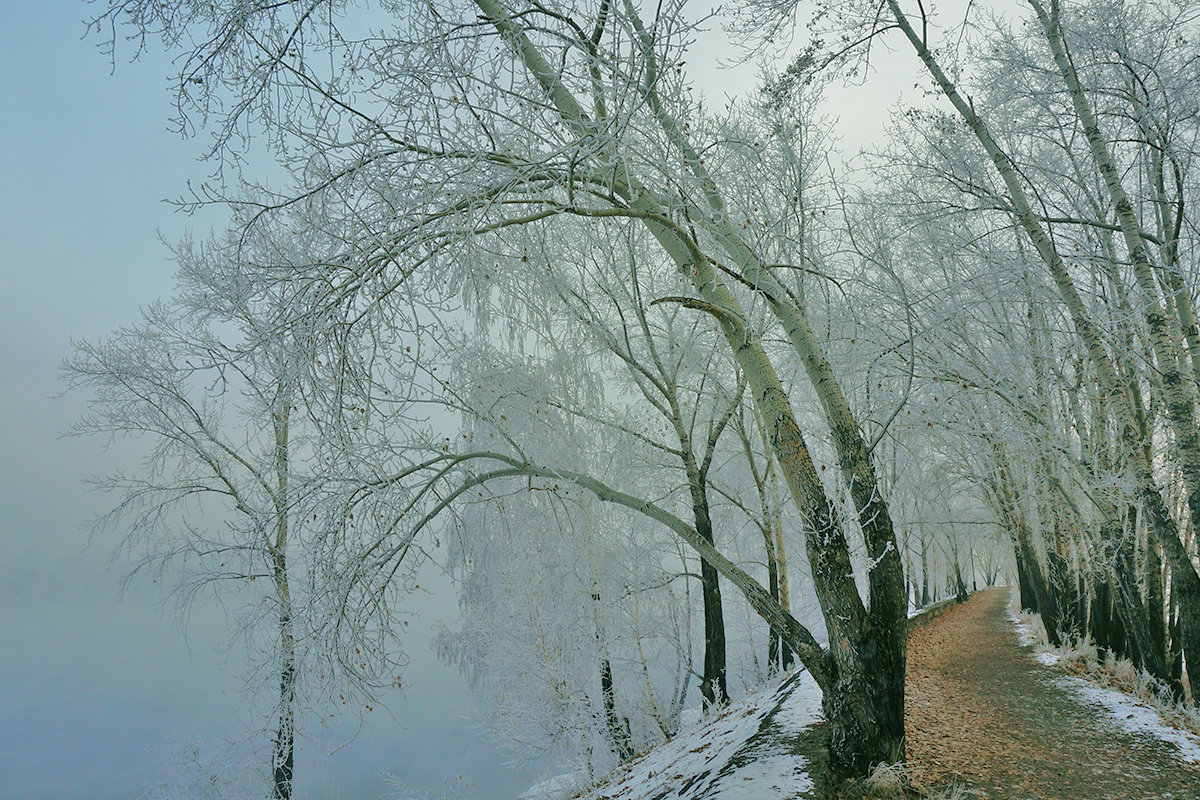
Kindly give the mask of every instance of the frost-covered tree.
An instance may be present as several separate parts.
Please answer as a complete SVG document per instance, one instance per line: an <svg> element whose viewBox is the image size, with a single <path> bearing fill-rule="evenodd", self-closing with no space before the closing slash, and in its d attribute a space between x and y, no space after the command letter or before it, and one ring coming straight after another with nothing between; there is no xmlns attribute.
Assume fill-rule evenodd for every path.
<svg viewBox="0 0 1200 800"><path fill-rule="evenodd" d="M695 525L650 499L570 467L544 464L512 452L460 453L455 439L439 454L381 471L373 484L392 491L412 520L377 540L357 568L367 581L387 578L390 554L405 552L425 523L482 482L521 477L530 485L565 481L656 521L692 547L774 627L824 690L835 766L846 775L863 775L876 763L902 760L906 614L901 556L872 453L878 433L865 430L871 407L847 391L844 368L830 360L821 304L798 278L812 270L801 220L809 220L808 198L786 185L804 159L794 130L803 120L745 125L734 139L705 112L689 88L686 62L692 26L682 2L642 6L632 0L524 5L487 0L430 4L381 3L369 22L350 14L346 3L267 4L119 0L108 4L97 26L131 26L135 37L163 34L169 45L183 49L178 98L185 121L205 117L217 134L216 151L228 154L243 126L264 127L295 180L284 192L255 194L262 213L246 219L250 230L289 207L321 207L311 223L342 238L341 253L293 271L290 280L316 289L304 295L328 306L355 307L358 320L386 320L414 298L444 289L462 295L501 270L516 282L530 260L515 229L572 248L580 226L608 237L636 229L653 241L655 256L646 266L679 288L645 303L676 306L712 326L724 355L742 376L765 442L797 517L829 640L824 646L769 591L698 532ZM806 433L790 397L797 391L812 392L819 434ZM773 88L776 112L797 101L801 81L795 75ZM827 440L834 467L823 477L809 441Z"/></svg>
<svg viewBox="0 0 1200 800"><path fill-rule="evenodd" d="M792 0L752 0L741 6L737 28L753 42L780 41L801 14L812 11L815 37L791 68L806 77L835 66L858 70L881 38L902 42L931 81L932 106L907 112L883 172L896 175L895 191L909 191L902 228L923 225L925 279L915 266L905 274L916 283L946 272L945 290L969 301L946 304L953 314L938 316L948 327L930 364L937 379L982 395L963 405L1013 422L976 438L987 458L969 458L998 507L1021 535L1014 538L1032 595L1040 595L1047 623L1076 635L1080 620L1120 616L1133 657L1166 683L1178 684L1178 662L1163 633L1165 615L1175 622L1176 647L1196 651L1200 575L1195 570L1197 503L1185 502L1200 489L1200 441L1197 431L1194 223L1196 123L1194 3L1030 1L1012 10L972 5L951 23L928 4L898 0L801 3ZM964 280L1009 287L994 299L962 289ZM1101 587L1113 598L1109 609L1094 615L1085 595Z"/></svg>
<svg viewBox="0 0 1200 800"><path fill-rule="evenodd" d="M248 640L256 677L274 685L270 785L273 798L291 797L299 717L305 710L334 696L369 704L384 673L394 682L390 636L372 639L367 631L357 630L351 640L332 641L328 587L322 584L322 555L338 539L332 533L343 521L328 509L326 496L332 475L321 461L320 426L314 422L322 407L314 391L322 349L317 329L291 325L295 299L289 286L257 283L247 263L259 258L280 269L300 257L301 240L290 235L202 245L188 241L177 247L179 296L146 309L141 321L97 342L80 342L63 367L69 388L91 392L90 411L70 432L143 442L147 453L140 467L98 479L95 485L118 496L119 504L96 523L96 531L120 535L123 548L139 556L138 570L152 570L173 586L182 606L207 596L235 610L236 633ZM343 647L358 654L346 659Z"/></svg>
<svg viewBox="0 0 1200 800"><path fill-rule="evenodd" d="M1187 263L1187 201L1192 185L1189 173L1195 130L1194 63L1178 51L1179 41L1193 34L1190 14L1166 7L1105 4L1077 8L1032 0L1022 36L1003 25L993 40L997 57L986 61L1023 80L999 86L995 101L978 110L966 101L899 8L891 2L892 15L1001 180L993 196L1002 200L1051 282L1069 318L1108 424L1113 426L1116 465L1133 486L1129 496L1148 522L1146 530L1170 564L1182 612L1181 639L1184 652L1199 650L1200 577L1190 556L1187 528L1195 529L1200 503L1189 503L1190 520L1182 531L1171 517L1152 454L1156 417L1170 433L1161 440L1189 497L1200 491L1200 449L1195 416L1195 358L1198 348L1193 311L1194 265ZM1127 617L1131 632L1141 634L1160 612L1148 611L1135 592L1137 573L1122 567L1115 573L1127 606L1136 610ZM1046 137L1009 139L1008 127L1019 129L1021 108L1038 109L1035 118L1055 120ZM1107 538L1119 545L1131 540L1115 533L1123 528L1123 502L1099 505ZM1109 318L1089 302L1087 282L1094 275L1121 312ZM1034 157L1044 168L1026 174L1019 166ZM1154 661L1154 649L1147 636L1138 649ZM1160 663L1152 669L1164 678L1166 667Z"/></svg>
<svg viewBox="0 0 1200 800"><path fill-rule="evenodd" d="M676 304L656 304L646 300L678 289L677 279L661 284L662 272L654 269L657 254L645 237L634 232L581 247L582 259L545 246L538 248L526 274L504 294L515 324L514 334L539 342L553 354L547 367L562 380L562 389L542 392L544 400L569 418L605 429L632 453L649 447L647 467L681 473L687 500L680 512L709 544L715 543L709 478L719 442L742 401L743 388L734 363L721 359L721 346L707 321L684 311ZM699 690L707 705L728 697L724 620L717 572L709 563L700 563L705 649ZM569 379L581 369L592 370L608 378L585 398L574 389L589 382ZM562 308L560 320L544 313L545 298L552 298ZM518 441L525 441L524 433L511 432Z"/></svg>

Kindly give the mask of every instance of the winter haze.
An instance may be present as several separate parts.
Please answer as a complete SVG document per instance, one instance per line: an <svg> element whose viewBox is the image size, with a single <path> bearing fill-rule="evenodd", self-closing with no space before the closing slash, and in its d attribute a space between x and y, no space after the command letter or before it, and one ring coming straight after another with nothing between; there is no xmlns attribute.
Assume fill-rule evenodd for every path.
<svg viewBox="0 0 1200 800"><path fill-rule="evenodd" d="M4 0L7 45L0 55L5 74L0 100L8 124L3 127L3 290L0 294L3 456L0 460L0 686L0 767L5 795L15 798L72 797L99 800L136 797L170 781L196 741L203 759L242 744L259 721L242 715L246 653L236 641L228 647L227 613L208 599L179 610L151 570L125 581L137 554L113 553L118 537L110 533L87 541L88 522L111 506L111 498L85 489L86 478L122 467L136 469L145 451L120 440L106 450L99 439L59 437L87 410L80 392L61 396L59 367L75 339L95 339L136 320L140 309L172 293L174 267L164 244L192 232L201 238L225 223L217 212L184 216L165 203L208 177L212 165L198 161L208 134L184 140L168 131L170 59L156 46L132 64L126 46L111 65L80 21L91 9L68 0L45 4ZM423 589L405 599L412 617L405 640L404 692L393 692L362 723L341 717L325 728L310 719L298 754L297 789L307 796L364 800L386 794L389 774L410 787L461 792L464 798L513 797L539 776L513 770L472 721L481 709L457 668L440 664L429 645L436 625L459 614L453 587L432 571L422 577ZM885 75L832 94L825 107L843 144L842 157L880 140L882 107L915 93L910 62L881 51L875 58ZM697 55L694 77L714 106L751 88L755 66L726 69ZM718 31L697 50L709 55L728 52Z"/></svg>

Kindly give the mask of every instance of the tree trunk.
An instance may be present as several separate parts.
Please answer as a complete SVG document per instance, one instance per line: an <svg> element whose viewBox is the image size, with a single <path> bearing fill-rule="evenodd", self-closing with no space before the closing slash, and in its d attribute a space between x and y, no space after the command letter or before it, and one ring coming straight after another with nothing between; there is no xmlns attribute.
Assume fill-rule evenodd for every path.
<svg viewBox="0 0 1200 800"><path fill-rule="evenodd" d="M777 475L773 462L769 462L768 469L771 504L771 512L767 518L773 540L773 551L775 559L780 604L785 609L790 610L790 583L788 569L787 547L785 542L782 518L782 504L779 496ZM794 664L794 653L785 641L780 641L780 669L786 671Z"/></svg>
<svg viewBox="0 0 1200 800"><path fill-rule="evenodd" d="M275 438L275 471L276 485L273 499L276 516L276 527L273 540L269 545L273 558L273 577L279 609L279 648L281 661L278 724L273 751L273 799L278 800L291 800L294 772L296 669L295 643L292 628L292 611L287 557L289 530L289 523L290 417L291 395L288 385L282 379L277 386L278 395L276 399L280 410L272 415Z"/></svg>
<svg viewBox="0 0 1200 800"><path fill-rule="evenodd" d="M930 594L929 571L928 544L928 539L923 524L919 526L920 543L920 560L922 577L921 584L920 605L921 609L927 607L931 601Z"/></svg>
<svg viewBox="0 0 1200 800"><path fill-rule="evenodd" d="M779 593L778 570L775 558L774 545L774 538L769 529L763 529L765 554L768 572L768 590L777 601L780 599ZM767 663L773 668L781 664L780 653L781 638L778 631L770 627L768 644Z"/></svg>
<svg viewBox="0 0 1200 800"><path fill-rule="evenodd" d="M1097 581L1093 584L1089 616L1089 629L1092 640L1097 648L1112 650L1111 612L1110 591L1107 581Z"/></svg>
<svg viewBox="0 0 1200 800"><path fill-rule="evenodd" d="M1076 607L1075 613L1076 617L1079 622L1079 629L1082 634L1086 634L1089 629L1089 615L1090 597L1089 593L1088 582L1082 571L1077 574L1077 582L1075 591Z"/></svg>
<svg viewBox="0 0 1200 800"><path fill-rule="evenodd" d="M975 555L973 545L973 541L969 541L969 553L970 573L972 592L978 592L975 562Z"/></svg>
<svg viewBox="0 0 1200 800"><path fill-rule="evenodd" d="M1169 623L1170 635L1169 639L1170 647L1168 659L1168 667L1173 680L1182 685L1183 677L1183 653L1181 645L1181 633L1182 615L1178 598L1178 587L1172 575ZM1188 688L1195 703L1196 686L1192 685Z"/></svg>
<svg viewBox="0 0 1200 800"><path fill-rule="evenodd" d="M1050 590L1024 514L1019 504L1021 500L1014 479L1014 469L1008 462L1002 446L997 442L991 441L995 456L997 477L996 493L1004 519L1013 539L1016 556L1043 622L1049 643L1057 648L1062 642L1060 634L1060 614L1055 596Z"/></svg>
<svg viewBox="0 0 1200 800"><path fill-rule="evenodd" d="M1161 546L1156 537L1148 533L1145 563L1145 573L1146 599L1150 645L1166 667L1168 678L1170 674L1170 664L1165 611L1165 602L1164 579Z"/></svg>
<svg viewBox="0 0 1200 800"><path fill-rule="evenodd" d="M1124 619L1120 612L1120 604L1117 598L1119 592L1114 590L1109 594L1109 640L1110 648L1114 654L1120 657L1128 657L1128 649L1127 634L1124 623Z"/></svg>
<svg viewBox="0 0 1200 800"><path fill-rule="evenodd" d="M705 560L701 563L701 579L704 611L705 645L703 672L700 690L706 706L724 702L728 699L726 657L726 644L721 595L718 574L715 568ZM698 526L698 532L710 543L714 542L711 526L705 513L705 527Z"/></svg>
<svg viewBox="0 0 1200 800"><path fill-rule="evenodd" d="M1186 667L1186 676L1193 703L1197 705L1200 692L1200 582L1193 571L1181 571L1177 574L1175 584L1179 599L1178 628L1178 639L1183 662Z"/></svg>
<svg viewBox="0 0 1200 800"><path fill-rule="evenodd" d="M1024 557L1014 535L1011 537L1015 560L1019 594L1019 601L1021 609L1028 612L1038 613L1036 596L1033 592L1026 569Z"/></svg>
<svg viewBox="0 0 1200 800"><path fill-rule="evenodd" d="M279 720L273 750L273 799L278 800L291 800L294 771L294 751L295 721L294 717L296 672L293 653L286 656L280 679ZM281 619L281 625L290 625L290 620Z"/></svg>
<svg viewBox="0 0 1200 800"><path fill-rule="evenodd" d="M279 550L275 555L274 571L280 609L279 618L279 642L281 663L280 676L280 691L278 703L278 723L272 754L273 777L273 800L291 800L294 772L295 714L296 692L296 662L295 645L292 629L290 594L285 553ZM282 536L286 538L286 524L281 522L280 529Z"/></svg>
<svg viewBox="0 0 1200 800"><path fill-rule="evenodd" d="M968 590L963 578L961 569L956 562L955 569L955 596L956 602L961 603L965 602L968 598Z"/></svg>
<svg viewBox="0 0 1200 800"><path fill-rule="evenodd" d="M627 719L623 725L622 721L618 716L615 709L615 691L612 668L610 661L607 657L602 657L600 665L600 673L602 704L607 735L614 754L621 763L627 762L635 756Z"/></svg>
<svg viewBox="0 0 1200 800"><path fill-rule="evenodd" d="M1048 590L1054 595L1054 606L1059 610L1058 627L1062 635L1070 638L1079 636L1082 630L1078 620L1074 619L1073 612L1076 606L1072 592L1074 584L1067 561L1051 546L1047 551L1049 582Z"/></svg>
<svg viewBox="0 0 1200 800"><path fill-rule="evenodd" d="M630 171L623 154L608 152L602 165L615 194L625 202L601 213L641 219L700 298L671 300L709 313L717 320L735 359L743 370L774 456L797 509L805 521L805 540L815 588L830 638L829 653L820 655L811 636L760 587L692 530L675 529L725 573L745 580L742 590L772 624L787 625L798 654L822 687L831 733L831 761L836 772L846 776L863 777L876 765L904 760L903 708L907 625L903 597L903 577L888 511L876 484L869 454L832 373L809 330L798 331L796 316L784 316L778 308L787 295L767 296L800 353L830 425L832 437L874 568L869 576L869 608L865 607L855 584L849 548L841 525L830 505L778 374L740 303L687 229L682 228ZM553 67L523 31L518 21L497 0L473 0L542 89L564 123L581 137L593 138L597 128ZM698 159L692 155L677 123L661 108L653 80L647 82L647 104L670 140L683 148L685 166L698 176L711 204L720 202ZM760 265L731 227L713 234L748 270ZM655 47L634 13L629 13L650 70ZM695 224L707 224L714 216L697 212Z"/></svg>
<svg viewBox="0 0 1200 800"><path fill-rule="evenodd" d="M1177 592L1181 610L1181 623L1179 629L1179 642L1186 659L1186 653L1200 653L1200 579L1180 538L1174 521L1166 507L1161 492L1146 486L1142 494L1142 511L1145 517L1148 541L1152 550L1156 545L1176 554L1169 559L1175 579L1173 587ZM1170 662L1164 650L1155 645L1148 616L1149 612L1143 603L1141 619L1147 620L1144 641L1140 643L1143 649L1149 651L1148 668L1152 674L1168 683L1180 698L1184 697L1183 684L1174 677ZM1188 678L1193 687L1200 678L1200 663L1194 664L1187 660ZM1137 572L1124 579L1136 590L1137 584ZM1176 569L1176 560L1184 561L1183 569Z"/></svg>
<svg viewBox="0 0 1200 800"><path fill-rule="evenodd" d="M903 665L897 666L887 635L879 637L863 636L852 658L841 659L834 669L835 689L824 694L823 707L831 732L830 748L835 777L841 779L869 775L872 769L881 764L893 764L905 760L903 730L904 690L879 677L899 674L901 682L904 677Z"/></svg>

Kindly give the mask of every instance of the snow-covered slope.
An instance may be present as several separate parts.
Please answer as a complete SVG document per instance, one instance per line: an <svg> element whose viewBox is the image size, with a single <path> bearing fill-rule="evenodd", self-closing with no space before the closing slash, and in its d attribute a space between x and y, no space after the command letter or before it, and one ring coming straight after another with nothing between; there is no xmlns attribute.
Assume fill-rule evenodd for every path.
<svg viewBox="0 0 1200 800"><path fill-rule="evenodd" d="M709 797L724 800L772 800L815 799L818 795L812 778L808 753L820 753L820 734L812 729L821 718L819 689L808 673L801 670L727 707L718 715L704 719L642 757L617 769L603 784L574 796L561 780L546 781L523 795L523 800L559 800L566 797L578 797L584 800L702 800Z"/></svg>

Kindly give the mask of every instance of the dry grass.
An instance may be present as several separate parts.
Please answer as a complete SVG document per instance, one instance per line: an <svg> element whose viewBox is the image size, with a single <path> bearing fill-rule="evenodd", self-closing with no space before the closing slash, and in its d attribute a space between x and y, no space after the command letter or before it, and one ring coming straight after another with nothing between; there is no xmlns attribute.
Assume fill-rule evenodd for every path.
<svg viewBox="0 0 1200 800"><path fill-rule="evenodd" d="M1010 616L1015 618L1019 631L1024 634L1022 638L1022 644L1031 643L1038 649L1048 648L1048 641L1043 623L1039 614L1031 613L1017 607L1014 603L1010 608Z"/></svg>
<svg viewBox="0 0 1200 800"><path fill-rule="evenodd" d="M957 784L944 789L934 790L925 786L915 778L908 766L903 762L892 764L879 764L869 777L861 781L854 781L841 788L839 795L842 800L968 800L970 796Z"/></svg>

